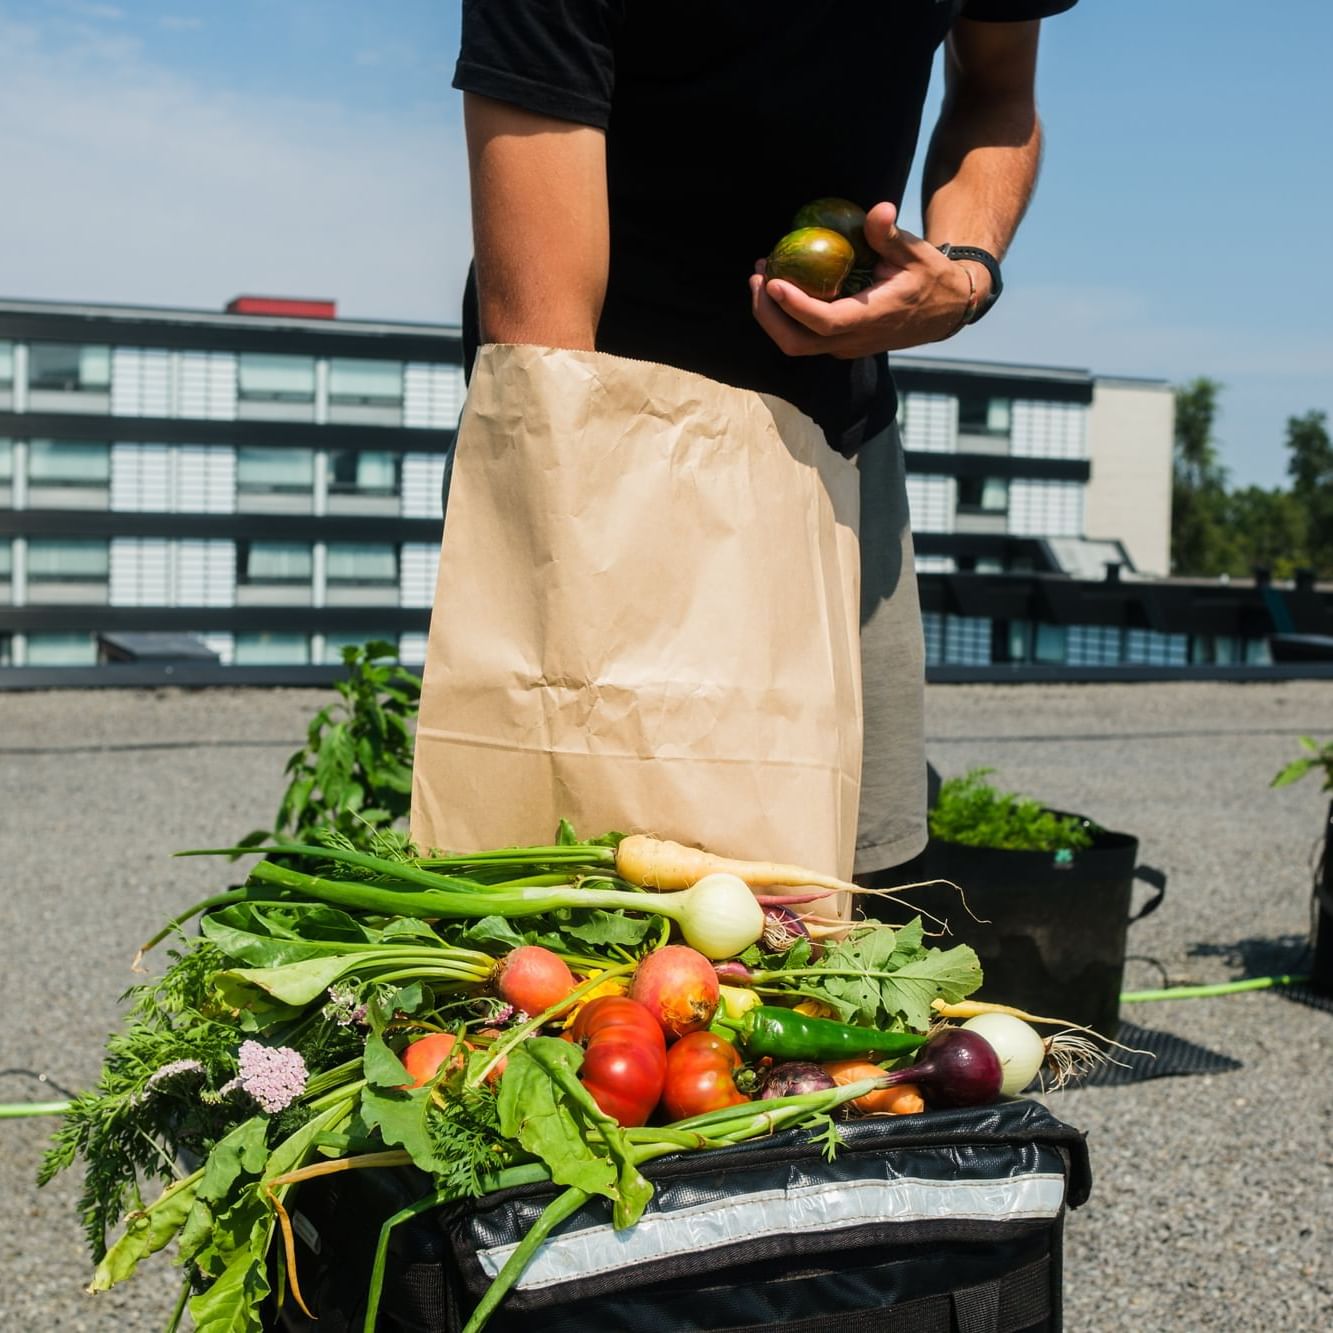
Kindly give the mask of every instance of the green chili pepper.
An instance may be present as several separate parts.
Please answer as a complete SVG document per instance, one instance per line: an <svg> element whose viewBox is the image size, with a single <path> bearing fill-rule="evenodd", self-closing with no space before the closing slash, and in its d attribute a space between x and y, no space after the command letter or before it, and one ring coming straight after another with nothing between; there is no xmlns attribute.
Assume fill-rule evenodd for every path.
<svg viewBox="0 0 1333 1333"><path fill-rule="evenodd" d="M769 1056L775 1059L822 1061L872 1055L899 1056L920 1048L927 1040L926 1035L909 1032L886 1032L805 1015L780 1006L762 1006L746 1011L737 1025L741 1041L751 1056Z"/></svg>

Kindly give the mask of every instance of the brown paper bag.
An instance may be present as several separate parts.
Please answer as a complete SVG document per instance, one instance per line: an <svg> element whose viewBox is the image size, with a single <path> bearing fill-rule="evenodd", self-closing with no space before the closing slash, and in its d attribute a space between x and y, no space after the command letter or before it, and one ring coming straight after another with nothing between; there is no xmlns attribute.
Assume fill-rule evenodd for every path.
<svg viewBox="0 0 1333 1333"><path fill-rule="evenodd" d="M458 434L417 729L411 833L420 849L461 850L547 842L565 817L583 837L614 830L656 833L727 855L788 861L848 878L852 868L859 789L861 737L856 468L828 447L821 430L789 404L665 366L585 352L492 344L478 356Z"/></svg>

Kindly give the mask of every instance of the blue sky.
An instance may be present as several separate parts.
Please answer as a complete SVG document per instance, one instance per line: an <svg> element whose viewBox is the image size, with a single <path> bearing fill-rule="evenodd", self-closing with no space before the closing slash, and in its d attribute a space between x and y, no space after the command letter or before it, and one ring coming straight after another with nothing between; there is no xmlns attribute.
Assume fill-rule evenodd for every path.
<svg viewBox="0 0 1333 1333"><path fill-rule="evenodd" d="M345 315L453 321L468 253L467 191L458 96L449 87L459 28L455 0L0 0L0 156L9 188L0 219L0 294L38 298L110 300L217 308L240 291L336 296ZM1039 95L1047 132L1046 160L1036 199L1006 266L1006 297L986 321L937 352L1181 381L1205 373L1225 383L1218 439L1235 483L1283 484L1285 418L1313 408L1333 412L1333 261L1324 238L1333 214L1333 5L1297 0L1275 9L1223 0L1087 0L1044 26ZM920 216L914 188L903 210L909 227Z"/></svg>

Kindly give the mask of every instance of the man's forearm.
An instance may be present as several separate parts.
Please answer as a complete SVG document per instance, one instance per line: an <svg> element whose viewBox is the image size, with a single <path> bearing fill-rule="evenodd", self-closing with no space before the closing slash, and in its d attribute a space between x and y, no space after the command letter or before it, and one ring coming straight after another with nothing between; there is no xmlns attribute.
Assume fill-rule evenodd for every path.
<svg viewBox="0 0 1333 1333"><path fill-rule="evenodd" d="M975 245L1003 258L1033 193L1040 163L1042 139L1034 92L1039 23L984 23L959 20L945 46L946 95L940 117L930 143L923 178L923 210L926 238L934 244ZM981 265L969 265L975 279L987 291L990 279Z"/></svg>
<svg viewBox="0 0 1333 1333"><path fill-rule="evenodd" d="M945 106L930 145L923 180L923 204L926 238L936 244L978 245L1001 258L1010 245L1035 186L1041 154L1041 128L1032 100L1021 96L975 101L960 95Z"/></svg>
<svg viewBox="0 0 1333 1333"><path fill-rule="evenodd" d="M464 102L471 179L474 250L482 341L519 343L592 350L606 288L609 246L604 136L601 130L536 115L491 99L466 94Z"/></svg>

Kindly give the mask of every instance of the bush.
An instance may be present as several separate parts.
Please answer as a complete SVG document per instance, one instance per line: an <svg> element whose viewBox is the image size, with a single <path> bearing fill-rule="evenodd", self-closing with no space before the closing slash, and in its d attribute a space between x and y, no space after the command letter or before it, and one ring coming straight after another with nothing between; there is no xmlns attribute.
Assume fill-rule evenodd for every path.
<svg viewBox="0 0 1333 1333"><path fill-rule="evenodd" d="M994 769L977 767L961 777L947 779L942 783L936 805L929 815L929 830L932 837L965 845L1044 852L1075 851L1089 847L1093 839L1088 823L1074 815L1056 815L1034 799L1000 791L984 780Z"/></svg>

